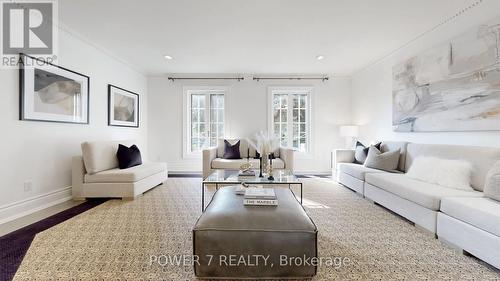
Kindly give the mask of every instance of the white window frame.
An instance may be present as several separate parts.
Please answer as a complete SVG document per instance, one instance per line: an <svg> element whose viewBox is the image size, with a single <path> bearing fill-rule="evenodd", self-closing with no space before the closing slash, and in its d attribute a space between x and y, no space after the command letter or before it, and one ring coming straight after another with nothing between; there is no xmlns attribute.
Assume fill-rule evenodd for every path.
<svg viewBox="0 0 500 281"><path fill-rule="evenodd" d="M202 156L202 151L196 152L191 151L191 95L192 93L197 91L202 92L216 92L218 93L223 92L224 98L224 135L226 135L227 129L227 124L226 120L227 112L227 101L228 87L220 86L184 86L183 89L183 123L182 121L183 129L183 159L200 159ZM205 120L207 120L208 126L210 126L210 110L207 110ZM205 102L210 103L210 98Z"/></svg>
<svg viewBox="0 0 500 281"><path fill-rule="evenodd" d="M313 133L313 125L314 123L312 109L313 111L314 91L314 87L310 86L273 86L268 88L268 131L274 135L273 108L273 95L282 93L283 94L291 92L296 92L300 94L307 94L308 96L307 113L306 111L307 120L309 120L306 124L307 135L306 139L307 151L296 151L296 155L298 158L307 159L312 158L313 148L313 139L312 141ZM292 105L290 95L288 101L289 109L287 115L287 120L293 120L293 111L291 107ZM289 148L293 148L293 141L291 136L289 136L288 145ZM290 122L287 129L287 132L294 132Z"/></svg>

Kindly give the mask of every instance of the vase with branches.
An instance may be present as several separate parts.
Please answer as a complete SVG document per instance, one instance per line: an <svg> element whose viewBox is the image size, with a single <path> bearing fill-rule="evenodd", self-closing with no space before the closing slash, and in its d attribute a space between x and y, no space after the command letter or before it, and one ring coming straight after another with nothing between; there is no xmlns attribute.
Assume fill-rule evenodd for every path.
<svg viewBox="0 0 500 281"><path fill-rule="evenodd" d="M258 132L260 133L255 134L254 138L247 141L260 155L260 172L259 176L263 178L263 171L265 174L268 170L269 164L269 158L270 154L279 149L279 139L273 135L262 131Z"/></svg>

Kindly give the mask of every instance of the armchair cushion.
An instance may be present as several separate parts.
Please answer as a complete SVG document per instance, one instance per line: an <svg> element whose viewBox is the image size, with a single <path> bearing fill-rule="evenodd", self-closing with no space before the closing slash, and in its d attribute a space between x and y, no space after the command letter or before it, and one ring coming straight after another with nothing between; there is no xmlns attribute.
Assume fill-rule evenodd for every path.
<svg viewBox="0 0 500 281"><path fill-rule="evenodd" d="M240 150L239 152L240 146L240 141L238 141L234 144L230 144L227 140L224 140L224 153L222 158L225 159L241 159Z"/></svg>
<svg viewBox="0 0 500 281"><path fill-rule="evenodd" d="M128 146L131 145L131 141L95 141L93 142L85 142L81 144L83 158L85 167L87 173L92 174L103 171L116 168L118 167L118 161L116 155L117 150L120 143Z"/></svg>
<svg viewBox="0 0 500 281"><path fill-rule="evenodd" d="M241 158L247 158L248 156L248 143L246 139L219 139L218 142L217 149L217 153L216 157L221 158L224 156L225 148L225 141L226 141L233 145L237 142L239 141L240 143L239 149Z"/></svg>

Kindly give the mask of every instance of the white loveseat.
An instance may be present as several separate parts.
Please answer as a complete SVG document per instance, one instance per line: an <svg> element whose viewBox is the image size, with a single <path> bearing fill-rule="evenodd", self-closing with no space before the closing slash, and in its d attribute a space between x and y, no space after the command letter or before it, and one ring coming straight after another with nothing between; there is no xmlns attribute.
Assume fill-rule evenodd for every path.
<svg viewBox="0 0 500 281"><path fill-rule="evenodd" d="M254 169L258 169L260 164L259 159L254 159L256 152L254 148L248 144L247 139L225 139L232 144L233 144L240 140L240 153L241 159L223 159L224 151L224 139L218 139L218 147L213 147L203 150L202 156L203 164L203 178L208 177L213 170L238 170L243 163L250 163ZM275 153L276 158L272 160L273 169L285 169L293 172L294 156L294 150L287 148L279 148Z"/></svg>
<svg viewBox="0 0 500 281"><path fill-rule="evenodd" d="M359 193L363 196L391 210L433 233L442 239L468 252L500 269L500 202L485 197L483 191L487 173L500 158L500 148L446 145L436 145L396 142L383 142L381 151L389 151L398 148L402 150L399 166L400 174L381 171L367 168L362 165L354 164L354 150L336 150L336 165L337 181L347 187ZM468 161L474 166L471 182L474 191L466 191L449 188L421 181L407 177L404 173L409 170L414 160L420 156L429 156L446 159L459 159Z"/></svg>
<svg viewBox="0 0 500 281"><path fill-rule="evenodd" d="M86 142L82 144L82 156L77 156L73 157L72 170L72 194L74 200L81 200L92 197L98 197L132 199L150 189L163 183L167 178L167 167L165 163L161 163L145 162L141 165L125 169L119 169L116 154L119 144L123 144L129 146L134 143L127 141L99 141L97 142Z"/></svg>

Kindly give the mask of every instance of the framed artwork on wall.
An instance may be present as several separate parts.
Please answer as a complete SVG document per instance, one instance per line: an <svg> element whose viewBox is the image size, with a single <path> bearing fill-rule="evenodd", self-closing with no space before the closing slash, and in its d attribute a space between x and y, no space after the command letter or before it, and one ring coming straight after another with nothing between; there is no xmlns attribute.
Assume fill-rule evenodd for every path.
<svg viewBox="0 0 500 281"><path fill-rule="evenodd" d="M464 33L429 50L421 53L393 67L393 127L396 132L432 132L455 131L500 131L500 17L489 22L473 28Z"/></svg>
<svg viewBox="0 0 500 281"><path fill-rule="evenodd" d="M108 126L132 127L139 128L139 95L135 93L113 85L109 84L108 87Z"/></svg>
<svg viewBox="0 0 500 281"><path fill-rule="evenodd" d="M38 60L38 59L24 54L20 54L21 63L20 68L20 120L53 122L66 123L89 124L89 100L90 78L82 74L62 67Z"/></svg>

